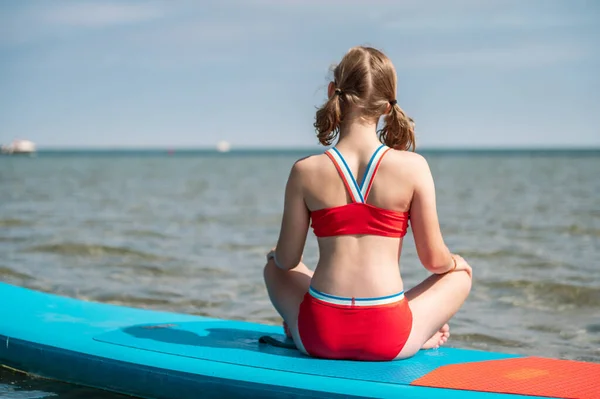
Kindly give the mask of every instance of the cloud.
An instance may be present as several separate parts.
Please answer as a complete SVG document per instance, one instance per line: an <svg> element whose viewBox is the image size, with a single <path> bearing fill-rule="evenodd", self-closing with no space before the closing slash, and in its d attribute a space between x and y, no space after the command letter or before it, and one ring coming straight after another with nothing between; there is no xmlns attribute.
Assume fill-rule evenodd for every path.
<svg viewBox="0 0 600 399"><path fill-rule="evenodd" d="M267 35L276 34L277 26L260 21L237 19L222 20L197 17L181 20L151 29L145 29L132 32L124 37L124 40L136 45L147 45L168 47L185 47L193 45L210 45L215 48L241 42L255 41ZM227 50L225 47L220 49Z"/></svg>
<svg viewBox="0 0 600 399"><path fill-rule="evenodd" d="M380 26L384 29L404 33L436 33L452 31L457 32L471 31L484 32L492 30L525 30L552 29L595 24L594 18L589 16L565 17L539 15L535 17L512 13L504 13L492 15L454 15L450 16L432 15L387 18Z"/></svg>
<svg viewBox="0 0 600 399"><path fill-rule="evenodd" d="M584 15L536 15L535 17L514 13L506 13L493 16L487 23L488 27L495 27L513 29L513 28L532 29L549 29L595 25L597 22L596 16L590 14ZM483 25L479 28L485 28Z"/></svg>
<svg viewBox="0 0 600 399"><path fill-rule="evenodd" d="M17 6L7 9L5 5L0 4L0 47L7 47L16 46L60 38L70 40L77 37L72 34L74 29L87 30L135 24L156 20L164 16L168 10L162 4L149 1L141 3L121 2L100 2L82 1L76 2L54 1L52 2L19 2Z"/></svg>
<svg viewBox="0 0 600 399"><path fill-rule="evenodd" d="M399 69L430 68L453 68L476 67L501 68L508 69L542 67L567 62L571 62L585 57L587 53L584 47L567 43L559 44L532 43L512 46L463 51L427 53L415 54L410 57L405 57L402 62L395 66Z"/></svg>
<svg viewBox="0 0 600 399"><path fill-rule="evenodd" d="M274 6L289 7L293 6L298 7L315 9L315 6L340 6L347 9L347 6L357 6L365 10L371 9L375 6L391 6L394 11L401 10L413 10L420 9L426 11L430 11L435 8L446 8L453 9L470 7L471 9L478 8L493 9L506 6L507 0L489 0L485 1L477 0L453 0L451 3L446 0L404 0L400 2L396 0L373 0L369 2L362 0L290 0L286 1L274 0L229 0L230 3L239 4L246 6L265 6L270 7ZM388 9L382 13L389 13L391 9ZM518 2L518 0L508 0L514 3ZM340 12L345 11L340 8Z"/></svg>
<svg viewBox="0 0 600 399"><path fill-rule="evenodd" d="M43 21L52 25L96 28L117 25L130 24L152 20L159 18L164 14L164 10L155 3L150 2L140 3L122 3L100 2L80 2L78 3L68 3L55 7L46 9L39 17Z"/></svg>

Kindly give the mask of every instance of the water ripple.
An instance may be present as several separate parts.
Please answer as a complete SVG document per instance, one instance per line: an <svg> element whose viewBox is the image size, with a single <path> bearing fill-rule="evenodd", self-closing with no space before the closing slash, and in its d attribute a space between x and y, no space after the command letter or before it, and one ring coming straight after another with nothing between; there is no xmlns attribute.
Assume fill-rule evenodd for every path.
<svg viewBox="0 0 600 399"><path fill-rule="evenodd" d="M558 306L571 305L579 307L593 307L600 308L600 288L587 287L551 282L519 280L484 283L489 287L504 292L504 296L512 294L515 302L522 303L525 299L531 303L541 302L549 307Z"/></svg>
<svg viewBox="0 0 600 399"><path fill-rule="evenodd" d="M30 226L34 224L33 222L27 221L26 220L10 218L11 219L0 219L0 228L4 227L8 228L9 227L21 227Z"/></svg>
<svg viewBox="0 0 600 399"><path fill-rule="evenodd" d="M528 345L522 342L517 341L504 338L494 337L494 336L478 333L472 333L470 334L452 334L452 339L465 343L469 343L477 347L478 346L481 348L486 348L492 346L499 346L507 348L520 348L528 346Z"/></svg>
<svg viewBox="0 0 600 399"><path fill-rule="evenodd" d="M95 245L76 243L62 243L58 244L52 244L42 245L25 248L23 252L41 252L66 256L76 256L101 258L105 256L114 256L136 258L155 261L168 260L168 258L123 247L115 247L104 245Z"/></svg>
<svg viewBox="0 0 600 399"><path fill-rule="evenodd" d="M4 278L17 279L24 281L32 280L35 278L30 275L23 273L7 267L0 265L0 277Z"/></svg>
<svg viewBox="0 0 600 399"><path fill-rule="evenodd" d="M38 399L56 396L58 395L51 393L39 391L32 391L18 390L13 387L4 384L0 384L0 397L4 399Z"/></svg>

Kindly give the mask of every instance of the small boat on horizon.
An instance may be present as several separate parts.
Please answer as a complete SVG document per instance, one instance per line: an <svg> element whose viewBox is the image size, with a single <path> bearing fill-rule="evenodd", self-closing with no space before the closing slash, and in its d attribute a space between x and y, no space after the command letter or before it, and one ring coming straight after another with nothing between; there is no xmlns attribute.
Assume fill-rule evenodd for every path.
<svg viewBox="0 0 600 399"><path fill-rule="evenodd" d="M230 151L231 147L230 143L226 141L219 141L216 146L217 151L222 152L226 152Z"/></svg>
<svg viewBox="0 0 600 399"><path fill-rule="evenodd" d="M33 141L16 139L11 144L5 145L0 146L0 153L5 154L11 155L26 154L34 154L36 151L36 147Z"/></svg>

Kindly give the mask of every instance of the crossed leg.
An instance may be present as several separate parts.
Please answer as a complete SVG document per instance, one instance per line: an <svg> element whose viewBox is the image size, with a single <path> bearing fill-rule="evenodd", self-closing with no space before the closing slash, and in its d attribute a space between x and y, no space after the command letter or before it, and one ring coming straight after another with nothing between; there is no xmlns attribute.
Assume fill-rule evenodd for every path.
<svg viewBox="0 0 600 399"><path fill-rule="evenodd" d="M422 282L405 293L407 299L413 315L413 324L408 340L396 359L401 359L413 356L421 349L427 349L436 347L445 343L450 335L448 322L464 303L470 291L472 279L470 274L465 271L456 271L440 275L435 274L430 276Z"/></svg>
<svg viewBox="0 0 600 399"><path fill-rule="evenodd" d="M463 304L471 290L471 275L464 271L458 271L440 275L432 275L416 286L406 292L405 296L408 300L413 316L413 326L407 342L396 358L401 359L412 356L421 349L427 349L439 346L445 343L449 336L449 328L447 323ZM313 273L304 263L300 263L297 267L288 271L280 270L271 259L264 268L264 277L268 293L271 301L289 329L289 333L300 351L307 354L299 336L297 323L298 319L299 308L304 296L308 292Z"/></svg>
<svg viewBox="0 0 600 399"><path fill-rule="evenodd" d="M299 336L297 323L298 319L299 308L305 294L308 292L313 273L302 261L298 266L293 269L288 271L279 269L271 258L267 263L264 269L264 277L267 289L271 302L284 321L284 328L287 330L286 335L291 336L299 350L305 354L307 353L303 346Z"/></svg>

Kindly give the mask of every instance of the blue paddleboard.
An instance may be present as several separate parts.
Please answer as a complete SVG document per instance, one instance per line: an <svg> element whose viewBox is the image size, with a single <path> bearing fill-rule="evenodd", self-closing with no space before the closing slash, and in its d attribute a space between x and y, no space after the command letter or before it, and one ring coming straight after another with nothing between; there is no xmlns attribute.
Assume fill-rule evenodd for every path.
<svg viewBox="0 0 600 399"><path fill-rule="evenodd" d="M243 397L277 398L306 397L444 398L533 398L529 396L415 385L413 382L444 366L474 362L483 362L523 357L509 354L447 348L421 351L411 359L391 362L358 362L327 360L310 358L287 346L281 327L116 306L79 300L35 291L0 282L0 364L39 376L139 397L169 399Z"/></svg>

